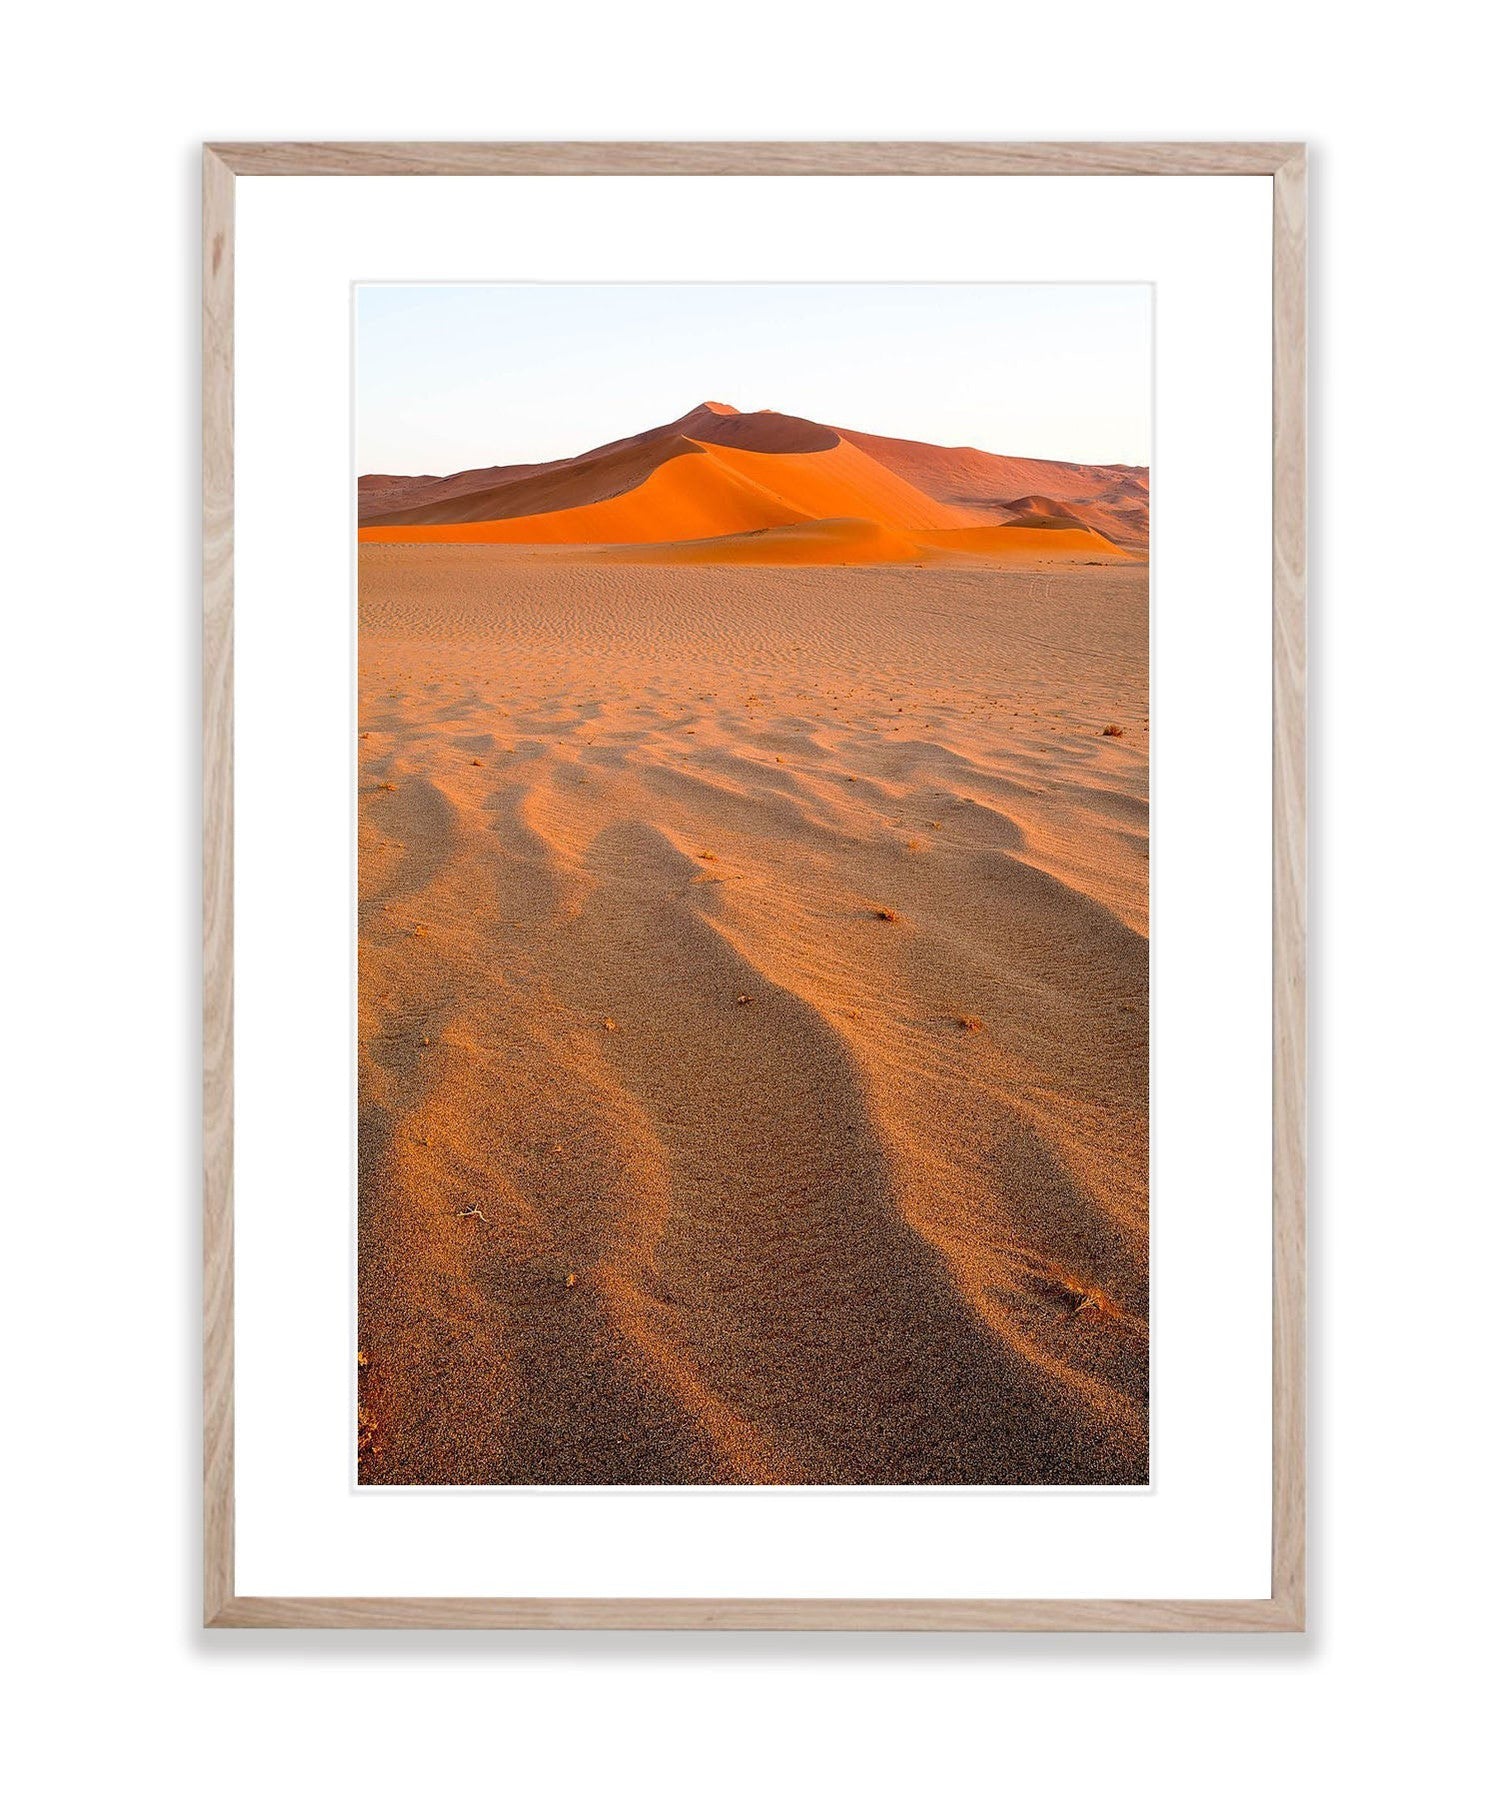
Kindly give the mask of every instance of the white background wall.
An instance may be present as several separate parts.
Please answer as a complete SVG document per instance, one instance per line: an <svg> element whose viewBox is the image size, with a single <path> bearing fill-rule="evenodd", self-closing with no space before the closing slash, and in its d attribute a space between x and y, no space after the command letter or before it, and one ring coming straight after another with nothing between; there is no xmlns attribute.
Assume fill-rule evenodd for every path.
<svg viewBox="0 0 1499 1799"><path fill-rule="evenodd" d="M1493 1152L1495 651L1493 249L1492 61L1467 34L1479 11L1438 0L1416 12L1335 4L967 6L670 3L331 7L263 0L253 7L32 8L7 26L3 426L5 979L5 1293L6 1639L22 1670L3 1760L32 1759L21 1792L282 1793L856 1793L1079 1789L1161 1795L1444 1791L1480 1749L1480 1605L1492 1595ZM206 137L614 136L1308 137L1314 145L1314 1032L1313 1629L1304 1641L202 1636L196 1622L197 787L197 142Z"/></svg>

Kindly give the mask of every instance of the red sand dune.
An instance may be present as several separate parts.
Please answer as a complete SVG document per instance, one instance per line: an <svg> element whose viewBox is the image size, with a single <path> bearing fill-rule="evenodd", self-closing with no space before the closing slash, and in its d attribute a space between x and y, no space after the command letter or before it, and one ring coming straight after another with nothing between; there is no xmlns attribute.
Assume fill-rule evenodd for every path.
<svg viewBox="0 0 1499 1799"><path fill-rule="evenodd" d="M969 447L951 448L848 431L843 436L923 491L951 503L986 510L1013 509L1040 498L1069 505L1095 527L1127 547L1144 549L1148 541L1149 470L1121 465L1087 465L996 455Z"/></svg>
<svg viewBox="0 0 1499 1799"><path fill-rule="evenodd" d="M667 425L555 462L471 470L450 477L369 475L360 479L360 539L367 541L629 548L631 560L814 562L910 562L957 556L1076 561L1135 556L1148 544L1148 476L1145 470L1041 462L859 434L770 411L745 414L710 401Z"/></svg>

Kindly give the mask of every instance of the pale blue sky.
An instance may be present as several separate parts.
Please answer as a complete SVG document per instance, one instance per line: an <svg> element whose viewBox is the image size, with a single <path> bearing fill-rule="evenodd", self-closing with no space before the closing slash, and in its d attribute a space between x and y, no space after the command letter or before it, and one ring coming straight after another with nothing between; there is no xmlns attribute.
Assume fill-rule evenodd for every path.
<svg viewBox="0 0 1499 1799"><path fill-rule="evenodd" d="M566 457L671 420L707 399L748 411L767 408L853 429L1009 454L1088 462L1148 463L1150 457L1151 293L1144 285L458 285L362 285L357 288L357 471L444 474L471 467Z"/></svg>

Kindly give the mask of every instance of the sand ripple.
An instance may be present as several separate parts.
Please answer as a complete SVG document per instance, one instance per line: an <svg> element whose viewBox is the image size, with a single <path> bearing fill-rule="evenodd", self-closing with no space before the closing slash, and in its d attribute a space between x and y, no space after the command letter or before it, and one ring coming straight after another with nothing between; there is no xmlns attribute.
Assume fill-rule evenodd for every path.
<svg viewBox="0 0 1499 1799"><path fill-rule="evenodd" d="M361 548L360 1303L368 1445L360 1478L382 1482L1114 1482L1147 1476L1147 571L1134 565L1081 569L643 567L519 560L481 544Z"/></svg>

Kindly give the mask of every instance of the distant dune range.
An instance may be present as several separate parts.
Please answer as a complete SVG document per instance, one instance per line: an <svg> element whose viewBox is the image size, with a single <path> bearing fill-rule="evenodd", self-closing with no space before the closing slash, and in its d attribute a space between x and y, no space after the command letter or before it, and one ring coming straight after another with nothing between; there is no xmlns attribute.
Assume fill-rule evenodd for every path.
<svg viewBox="0 0 1499 1799"><path fill-rule="evenodd" d="M1144 471L1016 460L841 432L783 415L701 407L669 426L561 463L362 482L359 560L359 1481L368 1484L1137 1484L1149 1479L1149 485Z"/></svg>
<svg viewBox="0 0 1499 1799"><path fill-rule="evenodd" d="M391 543L482 543L541 549L560 546L613 560L802 563L1136 560L1146 553L1149 529L1149 471L1000 456L969 448L946 448L834 428L771 411L744 413L710 401L664 426L555 462L471 470L448 476L365 475L359 482L360 540Z"/></svg>

